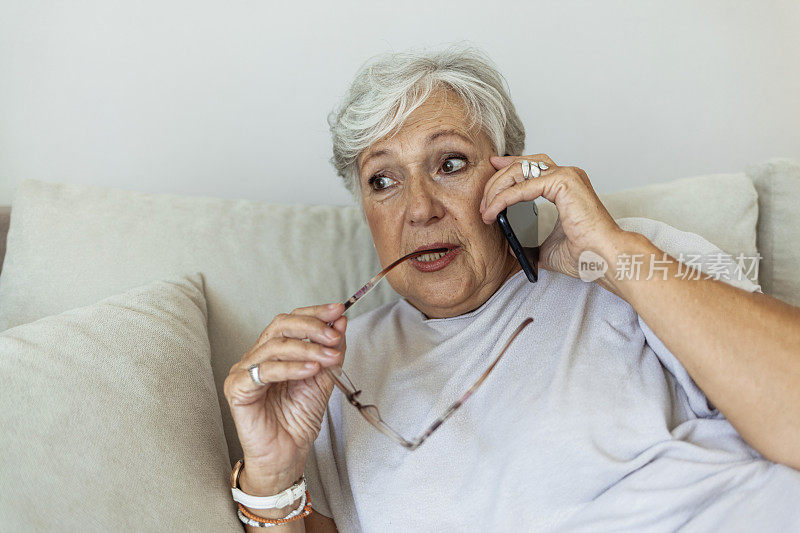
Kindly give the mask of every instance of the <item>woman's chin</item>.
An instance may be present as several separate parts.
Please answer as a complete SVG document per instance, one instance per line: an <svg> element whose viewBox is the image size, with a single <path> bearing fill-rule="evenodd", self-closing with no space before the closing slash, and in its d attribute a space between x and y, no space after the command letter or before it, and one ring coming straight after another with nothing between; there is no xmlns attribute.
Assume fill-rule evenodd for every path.
<svg viewBox="0 0 800 533"><path fill-rule="evenodd" d="M433 272L422 272L414 271L404 277L402 290L394 289L400 294L411 304L429 317L448 317L463 314L477 307L482 303L480 293L481 281L472 269L466 267L457 259L446 268Z"/></svg>
<svg viewBox="0 0 800 533"><path fill-rule="evenodd" d="M410 295L406 296L406 300L429 317L441 318L455 316L466 313L471 309L468 295L462 293L464 286L446 286L426 287L430 290L422 291L416 290Z"/></svg>

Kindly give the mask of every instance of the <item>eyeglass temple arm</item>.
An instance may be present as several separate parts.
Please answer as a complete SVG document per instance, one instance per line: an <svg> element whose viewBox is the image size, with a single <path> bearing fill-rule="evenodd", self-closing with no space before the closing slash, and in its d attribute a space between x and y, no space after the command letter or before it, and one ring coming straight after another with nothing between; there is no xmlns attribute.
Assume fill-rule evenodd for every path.
<svg viewBox="0 0 800 533"><path fill-rule="evenodd" d="M381 419L380 418L381 426L374 426L382 432L392 437L409 450L415 450L424 441L448 418L465 402L482 383L491 372L502 357L510 345L520 332L534 320L528 317L519 325L510 337L498 355L489 367L481 376L458 400L454 401L442 415L419 437L411 441L404 438ZM334 383L347 395L348 393L338 384L338 380L334 379ZM356 402L355 406L359 407L361 405ZM379 412L377 417L381 418Z"/></svg>
<svg viewBox="0 0 800 533"><path fill-rule="evenodd" d="M465 402L482 383L491 372L502 357L511 343L522 330L534 320L528 317L521 323L510 337L498 355L486 371L480 377L460 398L453 402L443 414L426 430L424 434L413 442L415 447L419 445L434 431L456 410Z"/></svg>
<svg viewBox="0 0 800 533"><path fill-rule="evenodd" d="M450 251L446 248L433 248L435 249L423 250L410 253L398 259L378 273L372 278L360 289L344 303L345 311L361 298L373 289L381 279L396 266L408 259L431 253L440 253Z"/></svg>
<svg viewBox="0 0 800 533"><path fill-rule="evenodd" d="M395 267L408 259L431 253L440 253L449 251L449 248L433 248L435 249L423 250L409 253L393 262L373 277L344 303L344 313L354 304L365 295L371 291L383 277ZM337 385L338 385L329 368L324 369ZM333 327L333 321L327 325Z"/></svg>
<svg viewBox="0 0 800 533"><path fill-rule="evenodd" d="M436 420L425 432L422 436L412 441L405 439L383 421L380 430L391 435L406 448L414 450L456 410L466 401L491 372L516 336L531 322L533 318L527 318L517 328L508 340L499 354L490 366L472 386L457 400L450 405L445 413ZM344 303L345 311L366 294L390 271L397 265L410 258L429 253L435 253L448 252L447 247L413 252L402 257L391 264L371 279L349 299ZM339 384L328 366L325 369L334 383L343 393L348 394ZM327 325L332 326L332 322Z"/></svg>

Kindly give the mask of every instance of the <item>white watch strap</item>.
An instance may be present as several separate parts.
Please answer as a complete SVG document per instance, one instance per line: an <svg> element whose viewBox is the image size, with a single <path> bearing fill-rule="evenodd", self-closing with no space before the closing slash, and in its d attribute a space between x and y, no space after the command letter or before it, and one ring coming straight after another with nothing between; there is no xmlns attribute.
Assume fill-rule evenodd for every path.
<svg viewBox="0 0 800 533"><path fill-rule="evenodd" d="M300 482L275 495L262 497L255 496L244 493L241 489L235 488L231 488L233 499L246 507L256 509L274 509L286 507L305 494L306 488L306 484L304 475Z"/></svg>
<svg viewBox="0 0 800 533"><path fill-rule="evenodd" d="M241 509L237 509L237 513L241 522L256 527L272 527L281 524L265 524L249 518L242 513ZM291 519L305 511L307 501L305 492L298 507L283 518L285 520Z"/></svg>

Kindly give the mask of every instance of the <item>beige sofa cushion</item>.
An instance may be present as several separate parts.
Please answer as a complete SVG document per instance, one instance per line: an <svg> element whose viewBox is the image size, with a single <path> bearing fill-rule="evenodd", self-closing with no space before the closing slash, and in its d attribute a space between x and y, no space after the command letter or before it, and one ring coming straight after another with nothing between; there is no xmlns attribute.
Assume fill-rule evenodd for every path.
<svg viewBox="0 0 800 533"><path fill-rule="evenodd" d="M210 352L206 329L206 305L200 273L165 281L157 281L96 303L9 329L0 335L0 428L0 458L0 529L7 531L168 531L179 529L201 531L242 531L228 485L228 456L210 363Z"/></svg>
<svg viewBox="0 0 800 533"><path fill-rule="evenodd" d="M0 272L2 272L2 266L5 254L6 244L6 237L8 230L10 218L10 206L0 206Z"/></svg>
<svg viewBox="0 0 800 533"><path fill-rule="evenodd" d="M662 221L677 229L698 234L732 256L743 254L743 258L755 257L757 252L758 196L752 182L744 173L733 173L681 178L665 183L654 184L634 189L598 195L614 219L626 217L644 217ZM547 202L540 206L539 235L541 240L551 232L558 214L553 203ZM754 283L758 283L757 269L753 269L749 277Z"/></svg>
<svg viewBox="0 0 800 533"><path fill-rule="evenodd" d="M225 377L276 314L301 306L345 300L380 269L368 227L354 207L316 206L284 206L240 200L138 193L115 189L27 180L20 183L13 201L6 262L0 280L0 330L94 301L150 280L189 270L204 273L208 312L208 332L212 354L212 363L232 465L242 454L222 388ZM700 177L630 192L616 216L643 216L667 218L682 230L698 233L727 252L753 250L755 241L755 198L752 183L735 176L728 178ZM351 318L398 297L385 282L352 311Z"/></svg>
<svg viewBox="0 0 800 533"><path fill-rule="evenodd" d="M27 180L19 183L13 200L7 252L0 283L0 330L93 302L155 279L196 271L204 273L213 371L233 464L242 454L222 388L225 377L276 314L301 306L345 300L380 269L368 229L355 208L326 206L284 206L240 200L138 193L118 189ZM375 289L376 294L353 308L353 317L378 305L395 295L386 282Z"/></svg>
<svg viewBox="0 0 800 533"><path fill-rule="evenodd" d="M760 274L764 291L793 305L800 306L800 207L800 164L787 158L775 158L766 162L748 167L746 172L752 179L758 192L759 206L758 239L758 248L763 257L763 267Z"/></svg>

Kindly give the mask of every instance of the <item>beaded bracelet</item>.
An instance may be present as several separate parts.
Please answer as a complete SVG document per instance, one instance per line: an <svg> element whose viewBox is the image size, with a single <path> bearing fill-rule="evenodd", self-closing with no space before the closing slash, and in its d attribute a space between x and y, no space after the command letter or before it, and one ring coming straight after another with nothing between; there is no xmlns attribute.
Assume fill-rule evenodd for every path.
<svg viewBox="0 0 800 533"><path fill-rule="evenodd" d="M310 502L310 496L308 490L306 490L297 509L294 510L285 517L278 519L271 519L258 516L252 513L242 504L238 502L238 509L237 513L241 522L254 527L270 527L294 521L307 516L311 513L313 509Z"/></svg>

